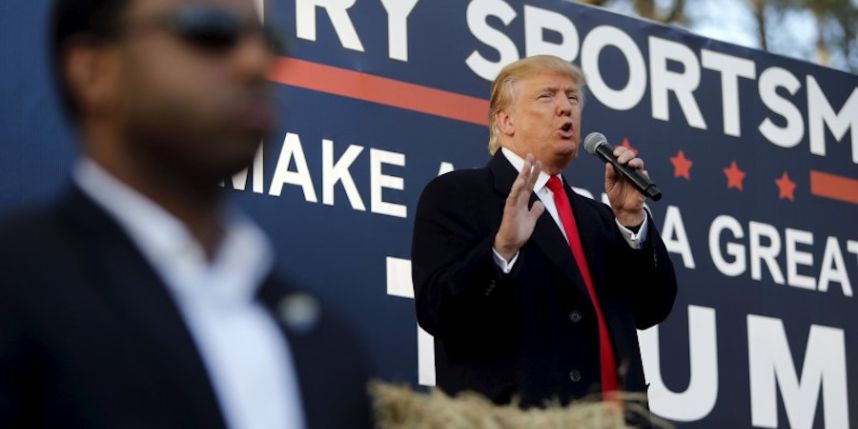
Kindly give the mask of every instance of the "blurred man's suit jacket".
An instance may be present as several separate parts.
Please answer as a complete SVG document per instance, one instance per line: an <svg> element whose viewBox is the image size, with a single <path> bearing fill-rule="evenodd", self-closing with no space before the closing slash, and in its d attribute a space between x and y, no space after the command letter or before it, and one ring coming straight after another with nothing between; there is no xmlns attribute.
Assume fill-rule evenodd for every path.
<svg viewBox="0 0 858 429"><path fill-rule="evenodd" d="M115 428L224 428L226 424L201 357L182 318L164 284L116 222L75 186L50 207L3 223L0 232L0 427ZM366 387L368 368L347 329L323 304L311 326L293 326L284 322L282 300L299 292L272 275L259 288L257 298L268 308L287 339L298 378L306 425L310 428L371 428Z"/></svg>

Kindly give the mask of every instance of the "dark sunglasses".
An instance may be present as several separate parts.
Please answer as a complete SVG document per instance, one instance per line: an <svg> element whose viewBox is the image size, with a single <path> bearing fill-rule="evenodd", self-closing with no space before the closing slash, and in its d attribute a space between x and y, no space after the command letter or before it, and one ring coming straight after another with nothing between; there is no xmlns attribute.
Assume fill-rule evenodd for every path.
<svg viewBox="0 0 858 429"><path fill-rule="evenodd" d="M282 40L271 27L262 25L259 19L242 17L230 10L218 7L204 6L189 6L163 16L152 22L162 25L173 34L185 42L199 49L213 53L226 53L235 47L242 38L248 35L257 35L262 37L266 42L270 51L275 54L285 55L285 45Z"/></svg>

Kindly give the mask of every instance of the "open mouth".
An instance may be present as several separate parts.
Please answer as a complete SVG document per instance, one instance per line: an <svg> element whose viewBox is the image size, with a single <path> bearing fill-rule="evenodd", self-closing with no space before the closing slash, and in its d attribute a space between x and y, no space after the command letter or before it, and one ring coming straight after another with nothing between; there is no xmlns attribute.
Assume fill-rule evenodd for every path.
<svg viewBox="0 0 858 429"><path fill-rule="evenodd" d="M572 129L573 129L573 125L571 121L567 122L565 122L559 129L561 135L565 138L571 138L573 134Z"/></svg>

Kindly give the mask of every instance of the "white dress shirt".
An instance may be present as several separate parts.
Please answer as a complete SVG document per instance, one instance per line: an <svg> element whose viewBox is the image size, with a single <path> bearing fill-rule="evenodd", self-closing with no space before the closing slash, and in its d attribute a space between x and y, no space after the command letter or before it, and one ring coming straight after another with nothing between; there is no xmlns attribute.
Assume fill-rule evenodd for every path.
<svg viewBox="0 0 858 429"><path fill-rule="evenodd" d="M554 193L548 188L547 183L551 176L541 170L538 178L533 187L533 191L543 204L546 210L552 218L568 243L568 238L557 210L554 200ZM648 215L645 210L644 220L636 233L622 225L615 219L616 224L621 234L632 248L639 249L642 245L646 238ZM518 252L507 262L493 247L493 255L495 262L504 273L509 273L512 269L518 257ZM501 148L502 153L517 171L521 172L524 166L525 160L507 148ZM563 177L559 174L555 176L563 183Z"/></svg>
<svg viewBox="0 0 858 429"><path fill-rule="evenodd" d="M304 420L298 383L288 343L270 314L255 297L255 292L272 268L273 257L270 245L262 232L249 220L235 213L223 216L224 234L212 262L207 261L203 248L180 221L153 202L115 178L91 160L83 159L76 166L73 176L80 189L111 215L135 244L166 285L186 324L204 363L228 427L233 429L304 428Z"/></svg>

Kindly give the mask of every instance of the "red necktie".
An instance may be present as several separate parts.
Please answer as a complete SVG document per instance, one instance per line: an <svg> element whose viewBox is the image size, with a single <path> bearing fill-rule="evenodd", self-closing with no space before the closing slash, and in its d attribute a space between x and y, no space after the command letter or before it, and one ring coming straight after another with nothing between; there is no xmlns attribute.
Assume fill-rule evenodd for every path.
<svg viewBox="0 0 858 429"><path fill-rule="evenodd" d="M552 176L547 182L547 186L552 192L557 211L563 225L571 251L592 300L598 322L600 346L600 353L601 375L603 397L612 392L619 391L619 384L615 368L616 368L614 353L605 319L596 294L585 256L583 247L571 206L560 179L556 176Z"/></svg>

